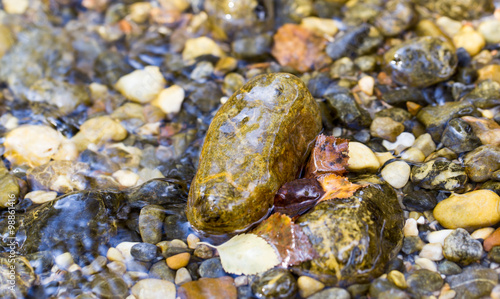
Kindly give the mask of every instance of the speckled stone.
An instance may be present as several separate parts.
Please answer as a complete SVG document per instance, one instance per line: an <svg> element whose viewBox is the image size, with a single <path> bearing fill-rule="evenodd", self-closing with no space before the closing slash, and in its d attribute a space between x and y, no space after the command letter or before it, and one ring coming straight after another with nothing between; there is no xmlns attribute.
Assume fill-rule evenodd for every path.
<svg viewBox="0 0 500 299"><path fill-rule="evenodd" d="M446 259L453 262L456 262L463 265L468 265L480 259L483 252L483 248L480 241L471 238L468 232L462 228L458 228L453 232L445 239L443 249L443 253Z"/></svg>
<svg viewBox="0 0 500 299"><path fill-rule="evenodd" d="M467 181L467 176L465 172L465 168L461 165L456 163L450 162L444 159L437 159L420 165L416 165L412 168L411 177L411 181L421 187L424 188L433 190L434 189L454 191L462 189Z"/></svg>

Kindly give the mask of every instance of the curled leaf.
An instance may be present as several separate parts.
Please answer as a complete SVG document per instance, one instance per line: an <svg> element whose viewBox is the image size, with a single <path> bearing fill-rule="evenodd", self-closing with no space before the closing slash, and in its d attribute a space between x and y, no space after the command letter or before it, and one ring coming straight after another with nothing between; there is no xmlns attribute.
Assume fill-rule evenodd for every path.
<svg viewBox="0 0 500 299"><path fill-rule="evenodd" d="M274 205L275 212L288 215L288 216L293 217L301 214L313 207L316 203L323 195L325 193L319 183L316 179L298 179L287 183L281 187L275 196Z"/></svg>
<svg viewBox="0 0 500 299"><path fill-rule="evenodd" d="M264 239L275 248L278 253L281 260L281 266L286 267L310 260L316 257L317 253L310 242L308 238L299 226L293 223L290 217L277 213L275 213L259 225L253 232L254 234L258 235Z"/></svg>
<svg viewBox="0 0 500 299"><path fill-rule="evenodd" d="M346 170L349 157L348 154L348 140L320 134L316 139L315 145L311 155L311 157L306 167L306 177L310 178L327 173L332 173L342 175L348 171Z"/></svg>
<svg viewBox="0 0 500 299"><path fill-rule="evenodd" d="M220 256L222 266L226 272L238 275L251 275L266 271L272 268L280 263L278 256L274 248L270 245L262 238L254 234L242 234L234 237L219 246L215 246L202 242L198 242L207 245L216 248Z"/></svg>
<svg viewBox="0 0 500 299"><path fill-rule="evenodd" d="M326 193L323 196L318 202L319 202L335 198L347 198L353 195L359 188L364 187L364 185L360 185L351 183L346 177L339 176L334 174L326 174L320 176L317 178Z"/></svg>

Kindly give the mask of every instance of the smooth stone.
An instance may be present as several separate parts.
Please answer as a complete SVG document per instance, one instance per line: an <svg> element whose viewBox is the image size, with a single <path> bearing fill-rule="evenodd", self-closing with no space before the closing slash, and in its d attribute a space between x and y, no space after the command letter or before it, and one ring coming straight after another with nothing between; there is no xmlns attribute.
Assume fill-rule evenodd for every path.
<svg viewBox="0 0 500 299"><path fill-rule="evenodd" d="M369 36L370 30L370 26L367 24L363 24L363 25L355 27L347 31L341 36L337 38L331 43L327 44L326 51L327 55L331 57L333 60L337 60L343 57L350 57L355 56L358 49L363 40Z"/></svg>
<svg viewBox="0 0 500 299"><path fill-rule="evenodd" d="M439 261L443 259L444 258L442 245L439 243L430 243L425 245L422 249L419 254L420 257L429 259L430 260L435 261Z"/></svg>
<svg viewBox="0 0 500 299"><path fill-rule="evenodd" d="M4 166L3 162L0 162L0 190L3 190L0 193L0 208L14 207L14 205L18 202L20 191L21 190L18 181L14 175L10 174L6 167ZM34 196L33 192L29 192L25 197L31 193L31 196ZM45 200L46 198L42 199Z"/></svg>
<svg viewBox="0 0 500 299"><path fill-rule="evenodd" d="M490 227L484 227L486 228L482 228L478 229L471 233L471 237L474 239L482 239L484 240L492 234L495 230L494 228ZM486 248L484 249L487 251L488 251Z"/></svg>
<svg viewBox="0 0 500 299"><path fill-rule="evenodd" d="M500 28L500 21L497 19L489 19L484 21L479 24L478 29L479 33L483 36L487 43L493 44L498 43L500 43L500 30L497 29Z"/></svg>
<svg viewBox="0 0 500 299"><path fill-rule="evenodd" d="M500 212L497 210L500 203L500 196L489 190L477 190L468 193L451 195L450 197L438 203L433 212L435 219L446 228L456 229L455 228L475 229L494 225L500 221Z"/></svg>
<svg viewBox="0 0 500 299"><path fill-rule="evenodd" d="M147 262L151 261L157 257L158 249L156 245L147 243L138 243L131 247L131 254L133 258L140 261Z"/></svg>
<svg viewBox="0 0 500 299"><path fill-rule="evenodd" d="M217 57L222 57L226 56L224 52L216 42L208 37L203 36L201 37L189 39L186 41L184 49L182 53L182 57L184 61L189 64L193 64L198 57L209 55Z"/></svg>
<svg viewBox="0 0 500 299"><path fill-rule="evenodd" d="M499 285L495 286L491 291L490 296L492 299L500 299L500 286Z"/></svg>
<svg viewBox="0 0 500 299"><path fill-rule="evenodd" d="M453 42L456 48L463 48L472 56L476 55L483 49L486 44L484 37L470 26L464 26L453 38Z"/></svg>
<svg viewBox="0 0 500 299"><path fill-rule="evenodd" d="M500 83L492 80L486 80L481 82L470 92L463 97L460 101L468 101L472 103L475 107L485 109L493 108L500 105Z"/></svg>
<svg viewBox="0 0 500 299"><path fill-rule="evenodd" d="M212 278L216 278L224 276L228 275L227 274L224 270L222 266L221 261L219 257L215 258L213 258L203 261L198 269L198 272L201 277Z"/></svg>
<svg viewBox="0 0 500 299"><path fill-rule="evenodd" d="M198 244L195 249L193 253L193 255L199 258L204 259L209 259L213 257L213 252L212 248L204 244Z"/></svg>
<svg viewBox="0 0 500 299"><path fill-rule="evenodd" d="M76 83L70 84L59 80L43 78L36 81L31 85L29 90L26 95L26 98L33 103L44 103L57 108L59 112L65 115L71 113L78 105L90 102L89 101L89 96L86 90L83 86L75 84Z"/></svg>
<svg viewBox="0 0 500 299"><path fill-rule="evenodd" d="M120 250L117 249L113 247L110 247L107 252L106 256L108 260L113 261L121 262L125 262L125 259Z"/></svg>
<svg viewBox="0 0 500 299"><path fill-rule="evenodd" d="M26 174L27 180L32 188L35 190L50 190L62 193L68 193L74 191L78 191L85 190L88 185L87 179L84 177L89 173L89 168L87 164L79 162L65 161L52 161L48 163L28 170Z"/></svg>
<svg viewBox="0 0 500 299"><path fill-rule="evenodd" d="M201 278L196 281L187 282L180 287L178 291L178 295L180 299L212 298L219 298L236 299L238 294L237 289L234 284L234 279L228 276L217 278Z"/></svg>
<svg viewBox="0 0 500 299"><path fill-rule="evenodd" d="M323 290L307 298L310 299L328 299L332 298L339 299L351 299L349 292L344 289L340 288L330 288Z"/></svg>
<svg viewBox="0 0 500 299"><path fill-rule="evenodd" d="M162 231L163 223L165 216L165 210L162 206L156 205L147 205L141 209L139 216L138 223L139 227L139 231L143 242L148 243L155 244L161 241L162 235Z"/></svg>
<svg viewBox="0 0 500 299"><path fill-rule="evenodd" d="M57 192L53 191L44 191L40 190L38 191L34 191L30 192L25 195L25 199L30 199L33 203L38 204L43 204L43 203L55 200L57 197ZM2 183L0 178L0 189L1 187L3 191L4 190L6 189L2 188L4 186L3 181ZM0 206L2 206L2 201L0 198Z"/></svg>
<svg viewBox="0 0 500 299"><path fill-rule="evenodd" d="M446 16L441 16L436 19L436 23L440 28L441 30L451 37L457 34L463 26L461 22L452 19Z"/></svg>
<svg viewBox="0 0 500 299"><path fill-rule="evenodd" d="M85 121L80 127L80 131L71 139L75 144L78 150L81 151L87 149L88 145L92 143L98 145L102 145L102 143L109 141L121 141L127 137L127 132L123 125L109 116L96 116L98 117L91 118Z"/></svg>
<svg viewBox="0 0 500 299"><path fill-rule="evenodd" d="M116 179L119 184L124 187L132 187L136 185L139 179L138 175L132 171L128 170L118 170L112 174L112 177Z"/></svg>
<svg viewBox="0 0 500 299"><path fill-rule="evenodd" d="M389 152L385 152L381 153L377 152L374 152L374 153L378 160L381 166L382 165L383 165L388 161L392 159L393 159L397 158Z"/></svg>
<svg viewBox="0 0 500 299"><path fill-rule="evenodd" d="M493 262L498 264L499 262L500 264L500 246L493 246L489 251L488 255L488 259Z"/></svg>
<svg viewBox="0 0 500 299"><path fill-rule="evenodd" d="M497 228L492 234L485 239L484 240L483 244L485 251L489 251L495 246L496 246L500 245L500 229Z"/></svg>
<svg viewBox="0 0 500 299"><path fill-rule="evenodd" d="M478 19L485 14L492 13L494 9L493 2L492 0L439 0L434 3L436 9L439 14L447 16L458 21Z"/></svg>
<svg viewBox="0 0 500 299"><path fill-rule="evenodd" d="M175 271L169 268L164 260L162 260L157 262L152 265L149 271L149 277L169 281L173 283L175 279Z"/></svg>
<svg viewBox="0 0 500 299"><path fill-rule="evenodd" d="M493 177L493 172L500 169L500 147L493 145L483 145L468 153L464 158L465 170L470 179L475 182L484 182Z"/></svg>
<svg viewBox="0 0 500 299"><path fill-rule="evenodd" d="M411 168L406 162L400 161L396 161L387 165L382 169L381 174L385 181L389 183L392 187L397 188L401 188L405 186L408 181L410 176Z"/></svg>
<svg viewBox="0 0 500 299"><path fill-rule="evenodd" d="M151 11L152 7L151 3L145 2L138 2L131 5L130 6L130 14L131 20L138 24L143 23L147 21Z"/></svg>
<svg viewBox="0 0 500 299"><path fill-rule="evenodd" d="M181 268L177 270L175 277L175 284L178 286L182 285L185 283L192 281L192 278L189 272L186 268Z"/></svg>
<svg viewBox="0 0 500 299"><path fill-rule="evenodd" d="M443 158L447 160L451 161L457 158L457 154L449 149L447 148L443 148L439 150L435 152L434 152L425 159L424 162L428 162L439 159L439 158Z"/></svg>
<svg viewBox="0 0 500 299"><path fill-rule="evenodd" d="M403 229L403 232L405 237L414 236L418 236L419 233L416 220L412 218L410 218L406 220L405 225Z"/></svg>
<svg viewBox="0 0 500 299"><path fill-rule="evenodd" d="M166 262L170 269L176 270L187 266L189 262L191 256L189 252L185 252L183 253L177 254L167 258Z"/></svg>
<svg viewBox="0 0 500 299"><path fill-rule="evenodd" d="M299 289L299 293L303 298L307 298L312 295L324 289L325 285L322 283L314 279L307 276L300 276L297 281L298 289Z"/></svg>
<svg viewBox="0 0 500 299"><path fill-rule="evenodd" d="M375 80L370 76L365 76L358 81L358 85L361 91L365 93L366 95L371 96L373 95L373 91L375 83Z"/></svg>
<svg viewBox="0 0 500 299"><path fill-rule="evenodd" d="M470 125L464 120L456 118L449 121L448 125L445 129L442 136L441 141L443 144L445 146L458 154L461 153L470 151L476 148L481 145L481 141L479 139L474 133L471 125Z"/></svg>
<svg viewBox="0 0 500 299"><path fill-rule="evenodd" d="M421 37L408 40L392 48L384 54L384 61L386 70L392 74L393 80L402 85L406 85L414 87L425 87L446 80L454 74L458 60L453 47L442 38L428 37Z"/></svg>
<svg viewBox="0 0 500 299"><path fill-rule="evenodd" d="M447 260L444 260L443 262L438 265L438 270L441 274L448 275L454 275L462 273L462 271L463 271L461 267L455 263Z"/></svg>
<svg viewBox="0 0 500 299"><path fill-rule="evenodd" d="M147 66L141 70L136 70L120 78L115 84L115 88L129 100L142 104L149 103L155 99L164 87L166 82L158 67L154 66Z"/></svg>
<svg viewBox="0 0 500 299"><path fill-rule="evenodd" d="M369 288L369 296L372 298L379 298L380 295L385 292L390 291L397 288L394 284L385 278L377 278L370 283Z"/></svg>
<svg viewBox="0 0 500 299"><path fill-rule="evenodd" d="M138 299L176 299L176 288L174 283L164 280L148 278L149 279L143 279L137 282L131 289L131 293Z"/></svg>
<svg viewBox="0 0 500 299"><path fill-rule="evenodd" d="M461 118L469 123L472 127L475 135L479 138L484 145L491 145L500 146L500 126L495 120L491 119L477 118L468 116ZM498 98L500 98L500 94L499 92Z"/></svg>
<svg viewBox="0 0 500 299"><path fill-rule="evenodd" d="M414 293L420 295L431 295L432 292L440 290L444 282L440 275L438 273L424 269L420 269L422 270L417 270L409 275L407 278L407 282L409 290Z"/></svg>
<svg viewBox="0 0 500 299"><path fill-rule="evenodd" d="M131 254L131 249L134 245L140 243L138 242L122 242L115 247L121 254L125 262L127 262L133 259L132 255ZM112 259L108 257L110 260Z"/></svg>
<svg viewBox="0 0 500 299"><path fill-rule="evenodd" d="M404 274L399 271L395 270L391 270L387 275L387 279L399 288L404 289L408 287Z"/></svg>
<svg viewBox="0 0 500 299"><path fill-rule="evenodd" d="M340 79L348 77L354 76L356 71L355 66L353 62L350 58L346 57L344 57L340 59L335 61L332 66L330 70L330 76L334 79Z"/></svg>
<svg viewBox="0 0 500 299"><path fill-rule="evenodd" d="M417 252L421 250L425 244L420 238L419 236L405 236L404 238L403 245L401 250L406 254L408 255Z"/></svg>
<svg viewBox="0 0 500 299"><path fill-rule="evenodd" d="M129 293L127 284L123 278L116 275L110 274L105 274L103 273L95 275L90 285L92 292L99 298L113 299L114 298L124 298Z"/></svg>
<svg viewBox="0 0 500 299"><path fill-rule="evenodd" d="M445 239L443 249L443 253L446 259L450 261L458 263L464 265L468 265L480 259L482 255L483 251L483 247L480 241L471 238L468 232L461 228L459 228L454 231Z"/></svg>
<svg viewBox="0 0 500 299"><path fill-rule="evenodd" d="M74 261L72 256L71 253L67 252L64 253L59 255L54 258L55 263L60 269L67 270L70 266L74 264Z"/></svg>
<svg viewBox="0 0 500 299"><path fill-rule="evenodd" d="M408 29L414 22L416 18L416 13L412 4L404 1L393 0L386 3L384 8L382 12L378 15L374 22L374 24L380 31L384 36L395 36L400 34L404 31Z"/></svg>
<svg viewBox="0 0 500 299"><path fill-rule="evenodd" d="M423 258L420 257L416 258L415 259L415 265L417 265L422 269L428 270L433 272L437 272L437 266L435 262L427 258Z"/></svg>
<svg viewBox="0 0 500 299"><path fill-rule="evenodd" d="M30 167L36 167L47 163L56 156L64 143L66 139L62 135L62 134L48 126L38 125L22 125L7 133L3 145L5 149L4 156L5 158L15 165L26 165ZM68 157L68 160L72 160L76 159L76 155L75 157Z"/></svg>
<svg viewBox="0 0 500 299"><path fill-rule="evenodd" d="M30 4L28 0L2 0L2 2L5 12L9 13L10 14L23 14L28 8Z"/></svg>
<svg viewBox="0 0 500 299"><path fill-rule="evenodd" d="M238 61L236 58L227 56L229 57L224 57L220 59L219 60L216 64L214 70L214 74L221 77L228 73L233 71L237 69L238 65Z"/></svg>
<svg viewBox="0 0 500 299"><path fill-rule="evenodd" d="M376 117L372 122L370 128L370 132L372 136L381 138L387 140L391 142L395 142L397 137L404 131L404 125L401 123L395 121L388 117Z"/></svg>
<svg viewBox="0 0 500 299"><path fill-rule="evenodd" d="M375 56L373 55L369 55L365 56L361 56L354 59L355 64L361 71L365 72L369 72L374 71L377 65L377 60Z"/></svg>
<svg viewBox="0 0 500 299"><path fill-rule="evenodd" d="M286 269L274 268L263 273L257 276L252 285L252 290L255 296L259 298L292 298L296 294L297 290L297 283L293 275Z"/></svg>
<svg viewBox="0 0 500 299"><path fill-rule="evenodd" d="M449 229L444 229L440 230L431 232L427 235L427 241L430 243L438 243L444 246L444 240L455 230Z"/></svg>
<svg viewBox="0 0 500 299"><path fill-rule="evenodd" d="M107 263L107 258L103 256L98 256L87 266L83 268L82 269L82 274L86 275L90 275L95 274L102 271L105 267Z"/></svg>
<svg viewBox="0 0 500 299"><path fill-rule="evenodd" d="M437 200L435 194L425 190L421 189L416 191L412 191L404 195L402 202L409 211L415 211L422 212L426 211L431 210L437 205Z"/></svg>
<svg viewBox="0 0 500 299"><path fill-rule="evenodd" d="M416 117L426 128L427 133L429 133L435 142L440 142L442 134L449 120L459 117L478 114L476 108L469 101L463 101L461 102L447 102L442 105L436 106L432 106L430 105L423 108L419 111Z"/></svg>
<svg viewBox="0 0 500 299"><path fill-rule="evenodd" d="M380 166L379 162L372 150L365 145L361 143L357 142L349 142L349 147L348 154L349 156L348 167L347 167L349 171L358 172L376 172Z"/></svg>
<svg viewBox="0 0 500 299"><path fill-rule="evenodd" d="M300 26L308 29L314 32L320 33L325 35L329 37L333 37L338 31L337 23L335 20L323 18L313 17L306 17L308 18L303 18L301 21Z"/></svg>
<svg viewBox="0 0 500 299"><path fill-rule="evenodd" d="M107 264L106 266L108 270L115 274L120 276L125 274L127 270L126 265L122 262L114 261L112 262Z"/></svg>
<svg viewBox="0 0 500 299"><path fill-rule="evenodd" d="M456 297L456 299L474 298L480 298L484 296L488 296L495 285L496 286L498 283L498 274L494 270L490 269L478 268L480 269L465 269L461 274L450 276L448 276L446 280L449 284L451 289L455 290L459 296Z"/></svg>
<svg viewBox="0 0 500 299"><path fill-rule="evenodd" d="M478 81L491 80L500 83L500 64L496 63L498 64L492 64L485 66L477 71L478 75L479 76Z"/></svg>
<svg viewBox="0 0 500 299"><path fill-rule="evenodd" d="M394 151L396 155L400 154L401 152L410 147L414 144L415 140L414 134L406 132L402 132L397 138L395 142L390 142L386 140L383 141L382 144L386 149L390 151Z"/></svg>
<svg viewBox="0 0 500 299"><path fill-rule="evenodd" d="M371 118L369 113L357 103L351 91L346 88L338 86L328 87L323 96L326 100L327 109L331 110L331 112L338 117L340 122L348 128L356 130L360 130L369 127L371 123Z"/></svg>
<svg viewBox="0 0 500 299"><path fill-rule="evenodd" d="M401 159L408 162L415 163L420 163L424 161L426 157L425 156L419 149L412 147L410 147L410 148L401 153Z"/></svg>
<svg viewBox="0 0 500 299"><path fill-rule="evenodd" d="M465 172L465 169L462 165L442 159L436 159L413 167L411 173L411 181L422 188L431 189L447 190L452 191L463 189L464 186L467 181L467 176Z"/></svg>

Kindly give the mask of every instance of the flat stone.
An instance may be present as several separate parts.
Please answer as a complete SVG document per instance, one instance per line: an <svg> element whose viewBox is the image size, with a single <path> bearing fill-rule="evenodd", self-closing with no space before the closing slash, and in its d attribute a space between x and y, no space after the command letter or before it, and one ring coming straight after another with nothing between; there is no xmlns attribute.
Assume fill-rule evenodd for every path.
<svg viewBox="0 0 500 299"><path fill-rule="evenodd" d="M139 231L143 242L148 243L155 244L161 241L162 233L163 221L165 217L165 210L162 206L156 205L147 205L141 209L138 220L139 224Z"/></svg>
<svg viewBox="0 0 500 299"><path fill-rule="evenodd" d="M65 161L52 161L48 163L28 170L26 174L28 182L29 182L31 187L35 190L50 190L62 193L68 193L74 191L78 191L85 190L88 185L87 179L84 177L89 173L89 168L87 164L79 162Z"/></svg>
<svg viewBox="0 0 500 299"><path fill-rule="evenodd" d="M328 299L332 298L339 299L349 299L352 297L351 296L347 290L340 288L330 288L323 290L307 298L310 299Z"/></svg>
<svg viewBox="0 0 500 299"><path fill-rule="evenodd" d="M439 243L430 243L425 245L422 249L419 254L419 256L423 258L427 258L433 261L439 261L443 259L444 258L442 245Z"/></svg>
<svg viewBox="0 0 500 299"><path fill-rule="evenodd" d="M181 268L177 270L175 277L175 284L178 286L180 286L184 284L185 283L192 281L192 278L189 272L186 268Z"/></svg>
<svg viewBox="0 0 500 299"><path fill-rule="evenodd" d="M456 291L458 295L457 299L464 298L480 298L484 296L488 296L495 285L496 286L498 283L498 275L493 269L487 269L482 268L478 269L466 269L460 274L447 277L446 281L448 282L451 288Z"/></svg>
<svg viewBox="0 0 500 299"><path fill-rule="evenodd" d="M302 297L306 298L322 290L325 286L324 284L314 279L307 276L300 276L297 281L297 284L299 289L299 293Z"/></svg>
<svg viewBox="0 0 500 299"><path fill-rule="evenodd" d="M440 263L438 267L438 271L442 274L447 275L454 275L462 273L462 268L455 263L447 260L446 260L441 263Z"/></svg>
<svg viewBox="0 0 500 299"><path fill-rule="evenodd" d="M173 85L165 89L161 90L154 100L151 103L152 105L161 109L167 116L171 117L178 113L180 110L185 97L185 92L183 88L177 85Z"/></svg>
<svg viewBox="0 0 500 299"><path fill-rule="evenodd" d="M190 253L184 252L186 253L181 253L167 258L166 261L167 265L172 269L175 270L179 269L188 265L191 256Z"/></svg>
<svg viewBox="0 0 500 299"><path fill-rule="evenodd" d="M495 231L490 234L487 238L485 238L483 243L484 249L485 251L489 251L495 246L499 246L500 244L500 229L496 229Z"/></svg>
<svg viewBox="0 0 500 299"><path fill-rule="evenodd" d="M500 147L493 145L483 145L468 153L464 158L465 170L470 179L475 182L484 182L493 177L493 172L500 169Z"/></svg>
<svg viewBox="0 0 500 299"><path fill-rule="evenodd" d="M131 289L131 293L138 299L176 299L176 289L175 285L171 282L164 280L148 278L149 279L143 279L137 282Z"/></svg>
<svg viewBox="0 0 500 299"><path fill-rule="evenodd" d="M417 270L409 275L407 278L407 282L409 290L413 293L420 295L430 295L432 292L440 290L444 282L440 275L438 273L424 269L420 269L422 270Z"/></svg>
<svg viewBox="0 0 500 299"><path fill-rule="evenodd" d="M212 278L216 278L224 276L228 275L227 274L224 270L222 266L220 258L216 257L218 258L213 258L203 261L198 269L198 271L201 277Z"/></svg>
<svg viewBox="0 0 500 299"><path fill-rule="evenodd" d="M147 262L151 261L157 257L158 249L156 245L148 243L138 243L131 247L131 254L133 258L139 261Z"/></svg>

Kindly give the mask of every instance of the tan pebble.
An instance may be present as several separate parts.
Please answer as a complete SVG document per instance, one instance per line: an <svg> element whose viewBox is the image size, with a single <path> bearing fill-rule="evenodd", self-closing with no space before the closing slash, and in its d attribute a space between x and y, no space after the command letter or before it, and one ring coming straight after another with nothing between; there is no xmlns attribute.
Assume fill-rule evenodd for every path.
<svg viewBox="0 0 500 299"><path fill-rule="evenodd" d="M175 280L174 279L175 284L179 286L187 282L192 281L191 275L187 269L183 267L183 268L178 269L176 273Z"/></svg>
<svg viewBox="0 0 500 299"><path fill-rule="evenodd" d="M393 283L399 288L404 289L408 287L405 279L404 274L399 271L395 270L393 270L389 272L387 276L387 279Z"/></svg>
<svg viewBox="0 0 500 299"><path fill-rule="evenodd" d="M349 151L348 153L349 157L348 166L348 170L355 172L365 172L363 171L372 172L376 172L380 166L379 162L372 150L365 145L361 143L357 142L349 142Z"/></svg>
<svg viewBox="0 0 500 299"><path fill-rule="evenodd" d="M29 0L2 0L3 5L6 12L10 14L22 14L26 11L29 6Z"/></svg>
<svg viewBox="0 0 500 299"><path fill-rule="evenodd" d="M187 242L188 248L193 249L195 249L197 245L197 244L200 240L197 236L193 234L189 234L187 238Z"/></svg>
<svg viewBox="0 0 500 299"><path fill-rule="evenodd" d="M478 30L482 35L485 39L487 43L500 43L500 20L492 19L490 19L483 22L478 26Z"/></svg>
<svg viewBox="0 0 500 299"><path fill-rule="evenodd" d="M483 240L490 236L495 230L494 228L490 227L486 227L484 228L478 229L474 231L471 235L472 238L475 239L483 239Z"/></svg>
<svg viewBox="0 0 500 299"><path fill-rule="evenodd" d="M450 197L438 203L433 212L434 216L443 227L452 229L456 228L475 229L494 225L500 221L500 213L498 208L500 204L500 197L495 192L488 190L478 190L467 193L450 195Z"/></svg>
<svg viewBox="0 0 500 299"><path fill-rule="evenodd" d="M338 31L337 22L331 19L312 17L302 18L300 26L310 30L313 32L315 32L323 34L329 37L333 37Z"/></svg>
<svg viewBox="0 0 500 299"><path fill-rule="evenodd" d="M459 21L457 21L445 16L443 16L436 19L436 23L447 35L451 37L454 36L459 33L459 32L462 27L462 23Z"/></svg>
<svg viewBox="0 0 500 299"><path fill-rule="evenodd" d="M442 245L439 243L431 243L424 245L424 246L418 255L422 258L426 258L433 261L439 261L443 259L444 258Z"/></svg>
<svg viewBox="0 0 500 299"><path fill-rule="evenodd" d="M176 299L176 288L174 284L166 280L146 278L138 281L131 289L131 293L138 299L163 298L162 299Z"/></svg>
<svg viewBox="0 0 500 299"><path fill-rule="evenodd" d="M456 291L450 289L450 290L445 291L441 291L440 296L439 295L438 299L450 299L455 298L456 294Z"/></svg>
<svg viewBox="0 0 500 299"><path fill-rule="evenodd" d="M395 154L397 155L414 144L415 140L415 136L412 133L404 132L400 134L399 135L395 142L390 142L387 140L383 140L382 144L386 149L390 151L394 150Z"/></svg>
<svg viewBox="0 0 500 299"><path fill-rule="evenodd" d="M120 252L124 259L124 261L128 261L133 260L133 258L131 254L131 249L134 245L140 243L138 242L122 242L116 246L116 249ZM114 260L109 257L108 258L110 260Z"/></svg>
<svg viewBox="0 0 500 299"><path fill-rule="evenodd" d="M54 200L57 196L57 192L52 191L48 191L38 190L37 191L33 191L26 194L25 197L26 199L30 199L33 203L38 204L40 204Z"/></svg>
<svg viewBox="0 0 500 299"><path fill-rule="evenodd" d="M130 12L130 16L132 20L133 21L140 24L140 23L144 23L148 18L152 7L151 3L147 2L138 2L131 4L129 7Z"/></svg>
<svg viewBox="0 0 500 299"><path fill-rule="evenodd" d="M59 255L55 257L55 262L56 264L60 269L67 270L70 266L74 264L74 261L72 256L71 253L67 252L64 253Z"/></svg>
<svg viewBox="0 0 500 299"><path fill-rule="evenodd" d="M387 165L382 169L381 174L385 181L395 188L401 188L405 186L408 181L410 176L411 168L406 162L402 161L396 161Z"/></svg>
<svg viewBox="0 0 500 299"><path fill-rule="evenodd" d="M465 49L471 56L475 56L477 54L483 49L486 44L486 42L484 38L481 34L474 30L474 28L470 26L464 26L453 38L453 42L456 48L460 48L461 47Z"/></svg>
<svg viewBox="0 0 500 299"><path fill-rule="evenodd" d="M404 235L405 237L414 236L418 236L419 231L418 230L417 223L415 219L410 218L406 220L404 228L403 227Z"/></svg>
<svg viewBox="0 0 500 299"><path fill-rule="evenodd" d="M369 76L364 76L366 77L361 78L358 83L359 86L361 91L370 96L372 96L375 83L375 81L373 77Z"/></svg>
<svg viewBox="0 0 500 299"><path fill-rule="evenodd" d="M183 241L178 239L173 239L175 240L170 241L170 245L171 247L184 248L188 248L188 245L184 242Z"/></svg>
<svg viewBox="0 0 500 299"><path fill-rule="evenodd" d="M486 145L487 144L500 145L500 125L492 119L488 119L478 118L470 116L466 116L461 118L471 125L474 132L476 136L480 139L482 144Z"/></svg>
<svg viewBox="0 0 500 299"><path fill-rule="evenodd" d="M492 290L490 294L491 299L500 299L500 285L496 285Z"/></svg>
<svg viewBox="0 0 500 299"><path fill-rule="evenodd" d="M141 70L136 70L120 78L115 85L115 88L129 100L142 104L148 103L155 99L161 91L166 83L166 82L158 67L154 66L147 66Z"/></svg>
<svg viewBox="0 0 500 299"><path fill-rule="evenodd" d="M216 42L207 37L203 36L197 38L189 39L186 41L184 49L182 53L182 58L186 63L191 64L195 62L196 58L207 55L211 55L217 57L224 57L225 54Z"/></svg>
<svg viewBox="0 0 500 299"><path fill-rule="evenodd" d="M438 243L444 246L444 240L455 230L449 229L444 229L442 230L431 232L427 235L427 241L430 243Z"/></svg>
<svg viewBox="0 0 500 299"><path fill-rule="evenodd" d="M436 145L432 139L431 135L429 133L425 133L425 134L420 135L415 141L412 147L415 148L419 149L426 157L430 155L431 153L435 151L436 147Z"/></svg>
<svg viewBox="0 0 500 299"><path fill-rule="evenodd" d="M490 79L499 83L500 83L500 64L492 64L479 69L478 72L479 77L478 81L481 81Z"/></svg>
<svg viewBox="0 0 500 299"><path fill-rule="evenodd" d="M376 117L372 122L370 128L370 133L372 136L381 138L387 140L391 142L396 142L397 138L404 130L404 124L395 121L389 117Z"/></svg>
<svg viewBox="0 0 500 299"><path fill-rule="evenodd" d="M419 212L413 211L412 210L409 214L408 218L411 218L417 220L421 217L422 214Z"/></svg>
<svg viewBox="0 0 500 299"><path fill-rule="evenodd" d="M106 256L108 260L113 261L120 262L124 262L125 260L125 259L122 254L119 250L113 247L109 247L108 251Z"/></svg>
<svg viewBox="0 0 500 299"><path fill-rule="evenodd" d="M297 281L298 286L300 295L304 298L306 298L316 293L324 288L325 286L324 284L310 277L306 276L300 276Z"/></svg>
<svg viewBox="0 0 500 299"><path fill-rule="evenodd" d="M431 270L429 271L437 272L437 267L436 263L426 258L420 258L420 257L415 259L415 264L419 266L424 269Z"/></svg>
<svg viewBox="0 0 500 299"><path fill-rule="evenodd" d="M72 272L78 271L82 271L82 269L79 265L75 264L73 264L67 268L67 271L71 273Z"/></svg>
<svg viewBox="0 0 500 299"><path fill-rule="evenodd" d="M158 95L150 104L161 109L167 116L171 117L178 113L181 109L182 104L185 98L185 92L183 88L177 85L174 85L162 90Z"/></svg>
<svg viewBox="0 0 500 299"><path fill-rule="evenodd" d="M125 187L130 187L135 186L139 179L139 176L135 173L129 170L118 170L112 174L112 177L116 179L120 185L121 185Z"/></svg>
<svg viewBox="0 0 500 299"><path fill-rule="evenodd" d="M190 254L186 252L187 253L181 253L170 257L166 259L166 264L167 262L168 267L174 270L177 270L188 265L190 258Z"/></svg>
<svg viewBox="0 0 500 299"><path fill-rule="evenodd" d="M247 285L248 285L248 277L244 275L240 276L239 276L234 279L234 283L236 287Z"/></svg>
<svg viewBox="0 0 500 299"><path fill-rule="evenodd" d="M391 154L393 153L387 152L381 152L383 153L378 152L374 152L374 153L378 160L380 164L381 165L385 164L388 160L395 159L394 155Z"/></svg>
<svg viewBox="0 0 500 299"><path fill-rule="evenodd" d="M118 261L114 261L112 262L107 264L107 268L112 272L118 275L122 275L126 273L126 265L122 262Z"/></svg>
<svg viewBox="0 0 500 299"><path fill-rule="evenodd" d="M424 161L425 160L425 156L422 151L416 148L412 147L403 152L401 155L401 159L402 159L408 162L416 163L420 163Z"/></svg>

